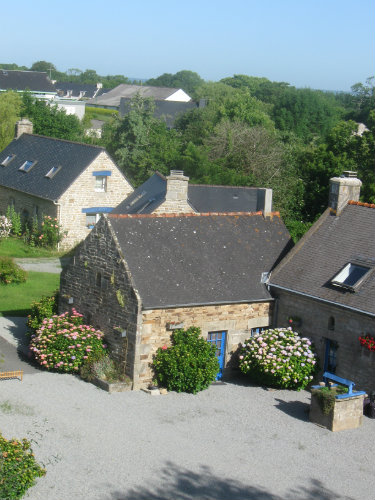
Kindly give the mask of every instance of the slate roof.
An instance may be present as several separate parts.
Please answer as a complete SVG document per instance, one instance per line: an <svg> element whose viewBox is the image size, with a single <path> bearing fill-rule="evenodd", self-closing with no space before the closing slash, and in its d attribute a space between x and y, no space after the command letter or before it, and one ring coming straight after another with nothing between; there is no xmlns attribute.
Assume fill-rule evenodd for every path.
<svg viewBox="0 0 375 500"><path fill-rule="evenodd" d="M49 200L57 200L75 180L92 162L101 152L105 151L104 148L58 139L24 133L18 139L14 139L0 154L0 181L0 185ZM18 170L26 160L32 161L36 160L36 164L27 172ZM62 166L52 179L44 177L52 167ZM1 165L8 155L17 155L6 167Z"/></svg>
<svg viewBox="0 0 375 500"><path fill-rule="evenodd" d="M64 96L68 91L72 91L72 97L80 98L81 92L85 92L82 98L86 99L90 99L94 97L97 97L104 93L109 91L110 89L101 88L97 89L97 85L93 84L84 84L77 82L56 82L55 87L59 93L60 90Z"/></svg>
<svg viewBox="0 0 375 500"><path fill-rule="evenodd" d="M272 299L265 284L261 283L261 273L270 271L291 245L290 236L279 216L265 219L261 214L247 214L237 215L186 214L182 216L129 215L121 216L108 215L108 220L115 233L136 288L140 295L145 309L185 306L263 301Z"/></svg>
<svg viewBox="0 0 375 500"><path fill-rule="evenodd" d="M329 210L326 211L275 270L272 274L270 280L271 286L280 287L297 293L301 293L342 306L352 308L375 315L375 205L371 205L354 202L349 202L339 216L331 215ZM354 260L362 263L365 267L369 266L371 270L365 279L354 292L334 286L330 282L344 266Z"/></svg>
<svg viewBox="0 0 375 500"><path fill-rule="evenodd" d="M223 186L200 185L188 184L188 201L192 207L192 211L201 212L252 212L263 210L264 206L265 190L262 188ZM167 184L166 178L158 172L157 172L139 187L114 209L112 213L121 214L152 213L165 199Z"/></svg>
<svg viewBox="0 0 375 500"><path fill-rule="evenodd" d="M156 100L164 100L172 95L180 89L176 88L145 86L125 84L120 84L119 86L100 96L89 101L89 104L102 105L115 107L119 107L121 98L133 98L138 94L144 98L152 98Z"/></svg>
<svg viewBox="0 0 375 500"><path fill-rule="evenodd" d="M47 92L56 93L56 89L48 77L46 72L28 71L8 70L0 69L0 90L17 90L22 91L27 89L34 92Z"/></svg>
<svg viewBox="0 0 375 500"><path fill-rule="evenodd" d="M154 117L164 120L168 128L173 128L175 120L177 116L190 110L195 109L199 107L198 103L194 101L184 102L169 101L161 100L156 100L155 103ZM120 100L119 115L123 116L128 113L131 109L131 99L122 97Z"/></svg>

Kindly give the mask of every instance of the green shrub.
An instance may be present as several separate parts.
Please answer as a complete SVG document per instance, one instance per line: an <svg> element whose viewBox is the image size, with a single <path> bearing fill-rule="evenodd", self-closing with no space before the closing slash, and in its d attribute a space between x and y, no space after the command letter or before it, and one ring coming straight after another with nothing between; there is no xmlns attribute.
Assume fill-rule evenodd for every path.
<svg viewBox="0 0 375 500"><path fill-rule="evenodd" d="M44 319L49 318L57 314L58 310L58 290L51 296L44 296L38 301L32 302L31 307L31 314L28 315L27 325L30 331L34 334L41 327Z"/></svg>
<svg viewBox="0 0 375 500"><path fill-rule="evenodd" d="M56 218L48 216L44 216L41 225L40 234L38 237L38 244L42 246L52 248L56 248L58 243L63 239L64 235L61 225Z"/></svg>
<svg viewBox="0 0 375 500"><path fill-rule="evenodd" d="M219 370L219 363L215 355L216 347L210 344L200 336L200 329L195 327L191 327L185 331L182 329L176 330L172 335L172 346L159 348L155 356L153 364L158 384L168 389L169 391L186 392L195 394L200 391L207 388L210 383L214 381Z"/></svg>
<svg viewBox="0 0 375 500"><path fill-rule="evenodd" d="M82 365L80 371L80 375L84 380L92 381L95 377L106 381L110 383L130 381L129 377L127 377L116 362L107 355L96 353L88 357Z"/></svg>
<svg viewBox="0 0 375 500"><path fill-rule="evenodd" d="M263 385L280 388L301 390L309 383L315 370L316 360L311 345L311 341L306 338L302 338L290 328L278 328L265 331L247 340L243 346L239 358L239 364L241 371L245 374L249 375L252 380Z"/></svg>
<svg viewBox="0 0 375 500"><path fill-rule="evenodd" d="M16 264L12 258L8 257L4 257L0 256L0 283L5 284L17 283L21 283L26 281L27 273Z"/></svg>
<svg viewBox="0 0 375 500"><path fill-rule="evenodd" d="M103 333L88 325L83 325L82 316L74 308L71 315L67 312L60 315L53 315L52 318L44 319L40 328L31 336L30 345L30 349L33 353L36 360L41 366L49 370L54 370L62 372L77 372L80 367L90 354L104 354L106 347L103 343Z"/></svg>
<svg viewBox="0 0 375 500"><path fill-rule="evenodd" d="M10 220L12 225L11 230L11 234L15 235L16 236L21 236L22 232L22 226L21 217L19 213L15 211L14 206L10 204L7 209L6 217Z"/></svg>
<svg viewBox="0 0 375 500"><path fill-rule="evenodd" d="M34 485L36 478L44 476L46 472L36 461L30 447L30 443L25 439L19 441L14 439L8 440L3 437L0 432L0 498L10 500L22 498L28 488Z"/></svg>
<svg viewBox="0 0 375 500"><path fill-rule="evenodd" d="M327 387L323 387L312 391L317 397L319 405L322 411L325 415L329 415L332 411L335 405L336 395L340 394L344 394L348 392L348 388L344 386L338 385L339 386Z"/></svg>

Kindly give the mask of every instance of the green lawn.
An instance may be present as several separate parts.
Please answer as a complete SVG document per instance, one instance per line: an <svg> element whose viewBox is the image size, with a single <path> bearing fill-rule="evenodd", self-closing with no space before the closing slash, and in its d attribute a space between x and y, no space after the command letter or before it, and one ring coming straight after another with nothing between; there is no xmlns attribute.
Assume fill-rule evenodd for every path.
<svg viewBox="0 0 375 500"><path fill-rule="evenodd" d="M30 312L30 306L33 301L40 299L42 295L51 295L55 290L59 288L60 280L60 275L58 274L35 272L29 271L26 283L5 285L0 285L0 316L27 316Z"/></svg>
<svg viewBox="0 0 375 500"><path fill-rule="evenodd" d="M62 256L65 252L59 252L45 248L39 247L31 247L25 244L22 239L13 237L8 237L0 240L0 256L4 256L17 258L50 257Z"/></svg>

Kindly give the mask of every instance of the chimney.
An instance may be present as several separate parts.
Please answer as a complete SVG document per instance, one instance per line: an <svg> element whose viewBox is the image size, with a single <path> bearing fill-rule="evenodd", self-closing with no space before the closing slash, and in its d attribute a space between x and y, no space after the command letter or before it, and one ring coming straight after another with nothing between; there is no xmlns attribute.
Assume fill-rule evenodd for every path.
<svg viewBox="0 0 375 500"><path fill-rule="evenodd" d="M330 179L329 203L329 207L334 215L339 215L350 200L355 201L359 201L360 193L362 182L356 177L358 172L348 171L344 171L340 177L335 177Z"/></svg>
<svg viewBox="0 0 375 500"><path fill-rule="evenodd" d="M268 188L265 189L264 210L263 208L264 217L270 216L270 215L272 212L272 197L273 193L272 189Z"/></svg>
<svg viewBox="0 0 375 500"><path fill-rule="evenodd" d="M33 132L33 126L32 122L27 119L24 118L19 121L16 122L15 129L15 139L17 139L24 133L32 134Z"/></svg>
<svg viewBox="0 0 375 500"><path fill-rule="evenodd" d="M178 202L186 203L188 198L188 185L189 177L184 176L183 171L175 170L171 170L170 174L167 178L167 182L166 201L180 203Z"/></svg>

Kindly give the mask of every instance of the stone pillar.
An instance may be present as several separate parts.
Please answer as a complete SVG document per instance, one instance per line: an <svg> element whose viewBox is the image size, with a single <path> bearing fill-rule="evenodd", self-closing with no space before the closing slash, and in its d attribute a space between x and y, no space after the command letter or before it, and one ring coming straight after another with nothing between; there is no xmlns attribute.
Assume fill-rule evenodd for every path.
<svg viewBox="0 0 375 500"><path fill-rule="evenodd" d="M166 201L187 202L188 194L188 184L189 178L184 175L183 171L171 170L170 174L167 178L167 184Z"/></svg>
<svg viewBox="0 0 375 500"><path fill-rule="evenodd" d="M33 132L33 126L32 122L27 119L24 118L19 121L16 122L15 129L15 139L17 139L24 133L32 134Z"/></svg>
<svg viewBox="0 0 375 500"><path fill-rule="evenodd" d="M334 214L339 215L349 201L359 201L360 193L362 182L356 177L357 173L350 171L344 171L342 177L335 177L330 179L329 207Z"/></svg>

